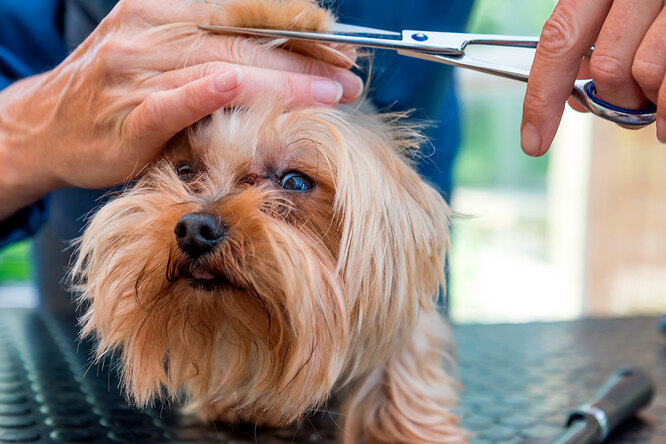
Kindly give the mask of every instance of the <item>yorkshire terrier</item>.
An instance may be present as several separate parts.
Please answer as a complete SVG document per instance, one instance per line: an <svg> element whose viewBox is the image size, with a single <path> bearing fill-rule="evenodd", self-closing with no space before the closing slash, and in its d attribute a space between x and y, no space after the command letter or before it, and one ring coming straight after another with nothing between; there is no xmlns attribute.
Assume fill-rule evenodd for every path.
<svg viewBox="0 0 666 444"><path fill-rule="evenodd" d="M186 400L206 418L281 427L319 408L334 395L342 401L340 442L349 443L457 443L467 441L452 410L457 399L457 385L451 374L450 333L435 307L444 282L445 258L449 243L449 209L439 193L419 177L411 162L423 139L418 130L391 114L363 113L358 108L290 108L269 100L242 108L220 111L176 136L159 159L130 187L96 213L80 240L72 274L83 308L82 335L97 337L96 359L118 353L125 391L133 403L144 407L156 399ZM332 23L332 16L310 0L219 0L214 2L216 24L324 30ZM298 44L300 51L312 54L337 54L330 46Z"/></svg>

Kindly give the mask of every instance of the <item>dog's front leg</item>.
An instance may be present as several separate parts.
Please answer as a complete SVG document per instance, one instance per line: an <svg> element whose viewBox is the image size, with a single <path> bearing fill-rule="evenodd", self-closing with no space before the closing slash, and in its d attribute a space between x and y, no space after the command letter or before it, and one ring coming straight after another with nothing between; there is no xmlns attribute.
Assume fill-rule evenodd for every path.
<svg viewBox="0 0 666 444"><path fill-rule="evenodd" d="M345 404L343 411L343 434L342 441L346 444L411 443L467 443L467 436L457 424L457 418L451 410L455 405L457 398L457 383L444 370L446 360L443 351L446 342L450 342L450 332L437 313L422 316L411 339L383 365L358 382Z"/></svg>

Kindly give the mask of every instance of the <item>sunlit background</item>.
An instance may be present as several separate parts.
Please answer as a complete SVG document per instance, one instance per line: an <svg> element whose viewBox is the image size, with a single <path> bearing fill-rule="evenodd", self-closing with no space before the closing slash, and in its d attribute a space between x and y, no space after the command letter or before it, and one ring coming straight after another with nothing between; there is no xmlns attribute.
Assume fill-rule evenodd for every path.
<svg viewBox="0 0 666 444"><path fill-rule="evenodd" d="M657 142L654 126L638 131L629 131L597 118L567 110L550 154L538 159L526 157L520 149L519 129L525 86L521 83L458 69L465 124L463 145L455 170L453 208L462 215L455 220L451 272L452 318L458 322L509 322L570 319L582 316L610 316L656 313L666 313L666 147ZM468 30L472 32L525 35L538 35L557 1L522 1L480 0L476 5ZM531 50L499 52L494 48L477 55L512 64L529 64Z"/></svg>
<svg viewBox="0 0 666 444"><path fill-rule="evenodd" d="M624 130L604 121L568 110L552 150L543 158L531 159L520 151L519 130L524 84L459 69L458 76L465 123L463 145L455 169L455 190L451 201L458 215L454 223L450 278L451 316L455 322L513 322L568 319L584 316L628 315L642 313L666 313L666 148L656 141L654 126L637 132ZM555 0L478 0L469 26L469 32L527 35L537 35L554 6ZM0 251L0 306L34 306L39 299L31 283L30 242L23 242ZM500 52L479 50L473 55L513 64L529 64L529 50Z"/></svg>

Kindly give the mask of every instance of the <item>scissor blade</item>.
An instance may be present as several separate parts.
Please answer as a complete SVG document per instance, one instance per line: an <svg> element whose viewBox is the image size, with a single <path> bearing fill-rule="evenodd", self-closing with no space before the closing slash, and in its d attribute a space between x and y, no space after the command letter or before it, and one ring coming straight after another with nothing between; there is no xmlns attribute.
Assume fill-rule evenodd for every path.
<svg viewBox="0 0 666 444"><path fill-rule="evenodd" d="M459 39L462 34L446 33L430 33L439 37L433 41L422 41L414 37L421 34L417 31L403 31L399 33L384 31L378 34L368 34L364 32L343 32L325 33L282 30L219 26L199 25L200 29L215 33L238 33L251 35L313 41L348 44L354 46L369 47L383 49L420 51L435 54L460 55L465 39Z"/></svg>
<svg viewBox="0 0 666 444"><path fill-rule="evenodd" d="M398 49L401 44L401 34L396 33L392 34L366 34L362 32L357 32L347 33L343 32L325 33L271 29L248 28L238 27L198 25L200 29L215 33L238 33L259 36L283 38L324 42L349 44L356 46L363 46L392 49Z"/></svg>
<svg viewBox="0 0 666 444"><path fill-rule="evenodd" d="M389 36L396 39L401 39L401 33L377 28L373 28L354 25L347 24L338 22L334 24L330 32L333 34L362 35L376 35Z"/></svg>

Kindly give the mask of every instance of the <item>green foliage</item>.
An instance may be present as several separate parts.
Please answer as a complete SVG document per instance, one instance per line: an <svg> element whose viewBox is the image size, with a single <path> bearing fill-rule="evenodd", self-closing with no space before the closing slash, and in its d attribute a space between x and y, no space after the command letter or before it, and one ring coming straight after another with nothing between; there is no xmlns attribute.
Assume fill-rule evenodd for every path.
<svg viewBox="0 0 666 444"><path fill-rule="evenodd" d="M527 157L521 150L519 132L522 107L522 90L518 88L505 90L498 89L486 90L481 93L467 91L462 95L463 115L463 136L462 145L454 169L454 183L456 187L465 187L495 189L518 189L545 190L548 164L548 155L538 158Z"/></svg>
<svg viewBox="0 0 666 444"><path fill-rule="evenodd" d="M557 1L553 0L476 0L468 28L468 32L519 35L539 35L543 24L552 12Z"/></svg>
<svg viewBox="0 0 666 444"><path fill-rule="evenodd" d="M32 276L32 269L29 257L30 255L30 241L25 241L11 245L0 251L0 284L8 283L25 282L31 280Z"/></svg>
<svg viewBox="0 0 666 444"><path fill-rule="evenodd" d="M516 82L502 83L489 75L482 83L466 83L460 90L463 118L463 135L462 146L454 168L454 186L494 189L546 189L547 156L535 160L521 153L519 132L524 86ZM476 0L467 32L518 35L539 35L541 28L556 4L556 0ZM460 71L459 75L467 74Z"/></svg>

